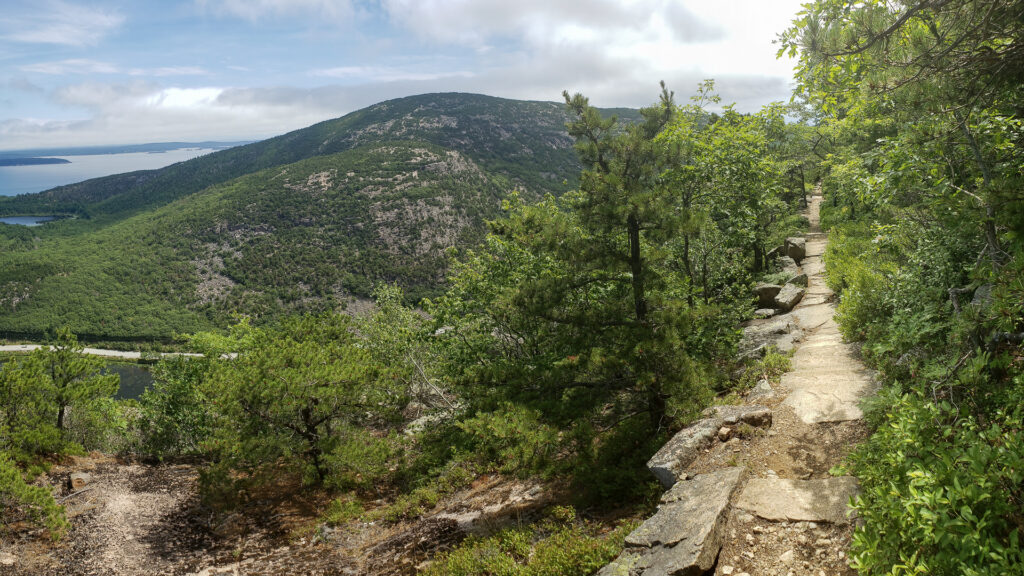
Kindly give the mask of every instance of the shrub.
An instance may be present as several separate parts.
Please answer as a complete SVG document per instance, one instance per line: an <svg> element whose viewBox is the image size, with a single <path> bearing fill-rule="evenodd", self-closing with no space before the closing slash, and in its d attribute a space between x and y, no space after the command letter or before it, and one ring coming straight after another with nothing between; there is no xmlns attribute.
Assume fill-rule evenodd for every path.
<svg viewBox="0 0 1024 576"><path fill-rule="evenodd" d="M516 576L584 576L592 574L617 556L621 551L626 535L636 526L626 523L605 534L601 534L598 526L577 520L574 511L569 508L554 508L547 520L532 526L505 530L488 538L471 538L457 548L443 555L421 573L427 576L480 576L489 575Z"/></svg>
<svg viewBox="0 0 1024 576"><path fill-rule="evenodd" d="M22 473L6 454L0 451L0 526L4 526L19 519L24 518L47 529L53 539L59 539L69 526L62 507L57 504L51 492L45 487L33 486L26 483Z"/></svg>
<svg viewBox="0 0 1024 576"><path fill-rule="evenodd" d="M930 574L945 575L1022 574L1024 554L1020 546L1020 527L1024 519L1019 504L1024 493L1024 412L1019 403L998 412L985 424L947 402L937 403L919 395L888 392L882 405L886 413L874 435L851 456L852 469L860 479L862 492L853 502L866 527L856 530L852 546L853 566L864 574ZM1019 375L1016 384L1020 394L1022 381Z"/></svg>

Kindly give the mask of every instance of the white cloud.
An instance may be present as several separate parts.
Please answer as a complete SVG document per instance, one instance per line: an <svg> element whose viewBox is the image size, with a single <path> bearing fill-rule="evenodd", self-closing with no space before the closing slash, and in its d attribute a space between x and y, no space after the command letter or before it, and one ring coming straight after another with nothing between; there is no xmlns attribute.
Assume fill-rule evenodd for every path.
<svg viewBox="0 0 1024 576"><path fill-rule="evenodd" d="M475 75L468 71L434 72L419 72L393 67L365 66L345 66L326 69L317 69L310 71L310 75L314 76L335 78L341 80L348 80L360 83L412 81L427 81L451 78L468 78Z"/></svg>
<svg viewBox="0 0 1024 576"><path fill-rule="evenodd" d="M61 61L41 62L20 66L21 71L33 73L64 76L73 75L101 75L126 74L132 76L152 76L156 77L210 75L208 71L202 68L193 66L175 66L152 68L136 68L124 69L112 63L86 59L66 59Z"/></svg>
<svg viewBox="0 0 1024 576"><path fill-rule="evenodd" d="M196 4L203 9L219 15L234 16L253 22L274 18L313 18L312 22L326 21L335 22L348 22L358 13L350 0L196 0Z"/></svg>
<svg viewBox="0 0 1024 576"><path fill-rule="evenodd" d="M49 0L38 5L33 13L15 17L0 19L1 32L0 38L16 42L54 44L77 46L96 45L103 38L121 26L126 21L122 15L112 10L80 6L61 0Z"/></svg>
<svg viewBox="0 0 1024 576"><path fill-rule="evenodd" d="M446 42L485 46L495 38L526 38L536 43L546 39L553 42L606 39L611 34L626 32L661 32L661 27L680 42L697 42L713 39L722 33L717 26L702 21L676 0L635 0L628 2L613 0L516 0L381 0L382 5L392 20L426 38Z"/></svg>
<svg viewBox="0 0 1024 576"><path fill-rule="evenodd" d="M113 74L121 72L117 67L110 63L86 59L65 59L67 60L48 62L39 62L28 65L21 66L20 69L25 72L54 75L89 74Z"/></svg>

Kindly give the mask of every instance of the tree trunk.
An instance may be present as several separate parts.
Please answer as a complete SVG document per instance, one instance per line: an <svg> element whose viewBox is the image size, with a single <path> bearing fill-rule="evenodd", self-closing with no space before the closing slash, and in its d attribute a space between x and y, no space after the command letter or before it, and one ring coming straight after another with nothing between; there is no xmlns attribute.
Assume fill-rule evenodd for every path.
<svg viewBox="0 0 1024 576"><path fill-rule="evenodd" d="M982 222L983 229L990 255L990 260L994 271L998 272L1002 264L1002 256L1003 252L999 241L995 225L995 215L994 210L988 201L982 200L979 196L979 200L983 205L985 212L985 217ZM990 190L991 176L988 167L983 158L979 147L968 127L966 119L961 120L957 114L957 120L960 121L961 127L981 172L983 177L983 191Z"/></svg>
<svg viewBox="0 0 1024 576"><path fill-rule="evenodd" d="M643 264L641 256L640 235L640 227L639 222L635 214L631 214L627 220L630 253L629 260L631 271L635 313L637 321L642 324L646 323L647 307L643 274Z"/></svg>
<svg viewBox="0 0 1024 576"><path fill-rule="evenodd" d="M62 404L59 406L57 422L57 427L60 432L64 432L64 425L66 410L66 406Z"/></svg>
<svg viewBox="0 0 1024 576"><path fill-rule="evenodd" d="M691 309L693 306L693 286L694 280L690 256L690 238L689 234L684 234L684 246L683 259L688 282L687 293L688 304Z"/></svg>

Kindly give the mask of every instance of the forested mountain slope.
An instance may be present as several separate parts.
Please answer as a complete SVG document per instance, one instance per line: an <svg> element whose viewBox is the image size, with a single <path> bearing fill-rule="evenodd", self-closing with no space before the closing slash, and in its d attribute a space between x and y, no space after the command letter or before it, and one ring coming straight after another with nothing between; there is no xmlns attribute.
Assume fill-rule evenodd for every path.
<svg viewBox="0 0 1024 576"><path fill-rule="evenodd" d="M415 299L440 285L446 270L444 250L474 244L482 237L484 218L496 216L508 184L501 184L461 152L419 142L396 142L367 146L260 171L205 190L89 234L40 241L30 236L5 241L0 263L4 272L0 286L0 331L30 335L65 323L89 337L113 336L117 339L160 339L225 323L230 312L267 317L281 313L331 309L348 294L367 295L376 282L400 282Z"/></svg>
<svg viewBox="0 0 1024 576"><path fill-rule="evenodd" d="M564 106L553 102L518 101L473 94L447 93L414 96L383 102L338 118L256 143L225 150L157 170L133 172L94 179L35 194L0 199L0 215L31 213L73 213L90 218L111 219L160 206L209 186L270 167L283 165L316 156L333 154L370 143L403 140L423 141L461 151L489 171L507 177L512 183L535 194L563 192L575 183L580 167L564 125L569 119ZM629 121L638 118L635 109L604 110Z"/></svg>

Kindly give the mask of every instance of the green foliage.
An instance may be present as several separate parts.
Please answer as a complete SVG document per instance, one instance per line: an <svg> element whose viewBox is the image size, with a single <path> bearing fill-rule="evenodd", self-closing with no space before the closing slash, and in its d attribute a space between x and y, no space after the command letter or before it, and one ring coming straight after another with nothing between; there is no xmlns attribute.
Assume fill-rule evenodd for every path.
<svg viewBox="0 0 1024 576"><path fill-rule="evenodd" d="M754 387L758 381L765 379L773 383L778 383L781 376L791 369L791 355L779 353L773 348L761 358L749 361L744 365L740 376L734 387L739 390L748 390Z"/></svg>
<svg viewBox="0 0 1024 576"><path fill-rule="evenodd" d="M863 573L867 573L918 574L1019 574L1024 562L1019 525L1023 519L1019 505L1024 477L1024 436L1020 404L1023 380L1018 376L1010 409L999 410L984 424L946 401L937 403L920 395L887 393L881 425L871 439L852 456L851 463L864 488L853 504L870 529L857 531L853 545L853 565Z"/></svg>
<svg viewBox="0 0 1024 576"><path fill-rule="evenodd" d="M475 457L481 459L484 464L496 466L502 472L514 474L542 474L550 471L556 460L556 453L559 448L560 429L543 423L540 412L510 403L505 403L492 412L479 412L471 417L462 419L456 424L467 436L467 447Z"/></svg>
<svg viewBox="0 0 1024 576"><path fill-rule="evenodd" d="M55 411L46 387L42 384L46 382L41 353L24 358L11 358L0 366L0 452L22 463L30 463L43 455L61 451L63 445L60 431L56 425Z"/></svg>
<svg viewBox="0 0 1024 576"><path fill-rule="evenodd" d="M383 369L371 362L369 353L361 345L350 317L338 315L294 318L284 321L279 329L253 329L246 334L248 345L237 349L237 357L217 360L201 391L214 407L213 432L210 447L222 471L211 472L210 479L217 481L230 476L229 469L255 474L281 466L301 475L308 483L321 484L330 480L331 469L347 466L331 457L339 448L343 454L355 454L353 443L365 438L359 428L386 422L402 402L404 391L389 382Z"/></svg>
<svg viewBox="0 0 1024 576"><path fill-rule="evenodd" d="M826 138L823 223L834 231L826 257L830 286L841 294L838 319L846 337L863 340L866 354L888 385L868 417L877 430L852 459L850 469L861 478L862 496L857 504L865 525L856 532L853 549L856 566L863 574L1021 574L1020 525L1020 360L1024 319L1020 315L1024 262L1021 153L1020 37L1024 34L1017 3L1004 0L893 3L876 1L819 0L810 4L782 37L783 49L799 55L798 92L818 111L820 131Z"/></svg>
<svg viewBox="0 0 1024 576"><path fill-rule="evenodd" d="M0 441L0 448L20 462L31 462L44 455L82 449L102 449L118 445L125 423L121 408L112 399L118 388L119 376L102 374L103 361L85 356L74 335L65 328L60 330L50 347L41 347L27 357L11 359L0 368Z"/></svg>
<svg viewBox="0 0 1024 576"><path fill-rule="evenodd" d="M21 469L4 453L0 451L0 528L19 520L26 519L47 529L52 539L59 539L69 527L62 507L58 505L49 489L45 487L26 484Z"/></svg>
<svg viewBox="0 0 1024 576"><path fill-rule="evenodd" d="M444 555L420 573L426 576L482 576L487 575L520 576L585 576L593 573L615 558L622 549L625 537L634 526L627 523L603 535L598 532L597 526L576 520L575 511L570 508L557 508L551 511L548 519L534 526L506 530L488 538L472 538L458 548Z"/></svg>
<svg viewBox="0 0 1024 576"><path fill-rule="evenodd" d="M171 356L162 358L152 369L154 381L152 387L146 390L139 400L139 411L131 423L138 439L137 451L148 457L160 459L168 457L201 453L202 445L211 435L212 417L210 404L203 392L204 382L210 369L211 361L205 358Z"/></svg>

